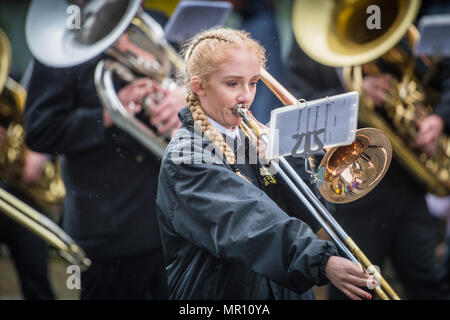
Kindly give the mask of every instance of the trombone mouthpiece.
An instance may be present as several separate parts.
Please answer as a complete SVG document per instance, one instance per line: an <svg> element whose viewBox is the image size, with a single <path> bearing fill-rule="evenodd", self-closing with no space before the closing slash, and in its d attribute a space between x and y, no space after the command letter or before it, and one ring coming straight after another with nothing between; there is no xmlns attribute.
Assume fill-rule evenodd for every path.
<svg viewBox="0 0 450 320"><path fill-rule="evenodd" d="M246 114L247 116L248 106L245 104L238 104L233 108L233 112L234 114L245 118Z"/></svg>

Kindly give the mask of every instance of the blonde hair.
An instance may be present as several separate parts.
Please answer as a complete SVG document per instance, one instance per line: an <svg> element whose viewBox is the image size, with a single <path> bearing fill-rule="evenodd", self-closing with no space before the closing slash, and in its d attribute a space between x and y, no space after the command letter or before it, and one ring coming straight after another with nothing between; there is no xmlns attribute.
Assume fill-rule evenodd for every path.
<svg viewBox="0 0 450 320"><path fill-rule="evenodd" d="M225 28L215 28L201 32L191 39L188 43L183 46L183 53L185 64L185 77L186 87L190 89L190 79L194 76L198 76L203 80L207 80L209 76L214 70L216 66L226 61L227 57L226 49L239 48L246 48L253 51L258 55L262 67L265 67L266 60L265 49L255 40L251 38L249 33L245 31Z"/></svg>
<svg viewBox="0 0 450 320"><path fill-rule="evenodd" d="M252 50L258 55L263 68L266 62L265 49L255 40L250 37L249 33L244 31L225 28L215 28L197 34L193 39L184 46L185 74L185 80L187 91L187 103L195 123L201 127L204 134L224 156L228 164L230 164L236 173L248 181L239 171L236 165L236 156L233 151L225 141L223 137L209 122L203 111L199 98L193 91L189 82L193 76L198 76L201 80L207 81L210 75L218 65L227 61L227 56L226 49L245 48Z"/></svg>

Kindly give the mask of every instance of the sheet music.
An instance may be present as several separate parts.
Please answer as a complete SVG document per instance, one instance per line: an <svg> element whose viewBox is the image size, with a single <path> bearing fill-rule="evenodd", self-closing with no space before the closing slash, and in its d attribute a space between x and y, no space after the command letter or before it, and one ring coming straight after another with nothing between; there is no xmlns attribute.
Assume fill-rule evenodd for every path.
<svg viewBox="0 0 450 320"><path fill-rule="evenodd" d="M354 140L357 127L359 92L351 92L343 94L276 109L272 111L271 116L269 138L269 144L267 150L267 157L274 158L283 155L303 156L307 153L314 153L320 151L324 148L351 144Z"/></svg>

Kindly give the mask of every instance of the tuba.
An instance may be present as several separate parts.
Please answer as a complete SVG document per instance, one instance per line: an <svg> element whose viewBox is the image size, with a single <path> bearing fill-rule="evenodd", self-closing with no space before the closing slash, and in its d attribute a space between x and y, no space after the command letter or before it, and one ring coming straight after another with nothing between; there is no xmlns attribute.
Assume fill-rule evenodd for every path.
<svg viewBox="0 0 450 320"><path fill-rule="evenodd" d="M114 75L124 82L130 82L140 77L146 77L158 83L164 89L145 98L142 104L146 113L150 115L150 106L160 101L164 96L164 90L172 90L179 87L173 76L176 70L181 70L183 64L175 51L166 41L162 27L140 8L141 0L98 0L82 1L36 0L31 3L28 11L26 23L26 37L28 45L35 58L47 65L54 67L68 67L78 65L103 53L109 57L100 61L96 68L94 77L97 92L104 108L108 110L114 123L119 127L133 136L153 153L157 157L161 159L170 137L170 133L163 136L157 134L155 128L150 128L126 110L118 98L114 84ZM69 9L73 9L74 17L68 16ZM47 42L51 34L53 41ZM41 37L46 37L45 42Z"/></svg>
<svg viewBox="0 0 450 320"><path fill-rule="evenodd" d="M0 28L0 125L6 129L4 144L0 148L0 180L4 181L7 185L19 191L33 200L40 207L50 213L59 213L65 193L65 188L60 175L59 167L55 162L47 161L44 166L43 172L39 181L31 185L25 185L22 181L22 174L26 153L30 152L26 147L24 141L23 116L23 110L27 92L21 86L8 76L9 65L11 58L11 51L8 39ZM69 263L78 265L83 270L87 269L91 263L81 248L54 222L5 190L0 187L0 211L29 230L57 249L62 257L66 259Z"/></svg>
<svg viewBox="0 0 450 320"><path fill-rule="evenodd" d="M363 75L374 75L384 72L391 74L393 79L383 111L378 110L370 99L361 94L359 117L361 123L381 130L387 135L393 146L394 154L407 171L431 193L441 196L450 195L450 137L441 135L437 151L432 154L427 154L416 149L413 144L416 137L420 121L431 113L436 94L429 84L432 68L425 68L424 64L413 55L413 49L419 38L419 34L413 23L420 7L420 0L396 0L358 1L346 0L338 1L324 0L318 1L296 0L293 9L293 29L297 41L307 55L323 64L336 67L343 67L343 79L347 89L362 92L362 83ZM368 17L367 8L372 5L379 6L381 14L381 29L365 28Z"/></svg>

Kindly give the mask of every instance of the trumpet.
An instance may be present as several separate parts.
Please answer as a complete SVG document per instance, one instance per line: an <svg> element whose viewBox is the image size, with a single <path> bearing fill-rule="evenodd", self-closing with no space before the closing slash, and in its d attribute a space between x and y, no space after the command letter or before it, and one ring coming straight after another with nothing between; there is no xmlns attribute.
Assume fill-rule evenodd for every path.
<svg viewBox="0 0 450 320"><path fill-rule="evenodd" d="M320 201L283 156L277 158L278 162L272 159L269 163L289 186L294 193L305 206L315 219L346 256L350 260L357 264L378 280L379 285L374 288L375 293L380 299L387 300L400 300L400 298L381 274L347 233L343 229ZM267 134L261 129L252 115L245 106L239 105L235 107L234 112L243 118L242 119L240 126L251 140L258 139L267 144L268 140ZM276 80L264 69L261 69L261 76L262 80L286 106L296 104L298 100L294 97ZM320 166L327 166L327 160L333 152L337 152L344 147L336 147L329 150L322 161ZM388 167L385 167L377 176L373 177L371 183L376 185L385 173ZM369 128L357 133L356 140L361 136L369 136L375 132ZM350 163L346 163L345 159L341 159L342 165L351 166L353 162L360 161L359 157ZM386 137L387 146L377 146L377 148L391 148L388 140ZM389 161L384 162L389 162L393 153L385 152ZM325 185L332 185L332 181L322 183ZM365 195L373 189L373 184L371 190L365 190ZM327 196L320 188L319 189L322 195ZM384 135L376 130L376 135ZM345 202L349 202L347 197Z"/></svg>

